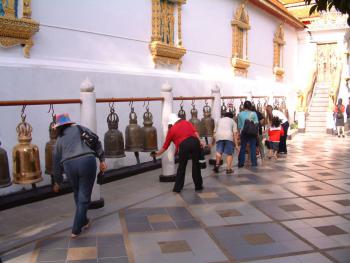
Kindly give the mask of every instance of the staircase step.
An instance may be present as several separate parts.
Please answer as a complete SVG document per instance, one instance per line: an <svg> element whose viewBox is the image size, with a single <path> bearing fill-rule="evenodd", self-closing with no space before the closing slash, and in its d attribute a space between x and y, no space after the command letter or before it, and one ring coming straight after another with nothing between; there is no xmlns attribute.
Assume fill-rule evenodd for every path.
<svg viewBox="0 0 350 263"><path fill-rule="evenodd" d="M320 97L322 96L314 96L312 100L312 102L323 102L328 103L329 100L328 95L324 96Z"/></svg>
<svg viewBox="0 0 350 263"><path fill-rule="evenodd" d="M310 106L311 108L316 107L320 107L327 108L328 106L328 102L321 102L323 101L319 102L316 102L312 101Z"/></svg>
<svg viewBox="0 0 350 263"><path fill-rule="evenodd" d="M310 112L312 111L309 112L307 117L313 117L321 119L322 118L326 118L327 115L326 112Z"/></svg>
<svg viewBox="0 0 350 263"><path fill-rule="evenodd" d="M326 127L326 122L320 123L322 122L307 122L306 125L306 127L320 128L325 129Z"/></svg>
<svg viewBox="0 0 350 263"><path fill-rule="evenodd" d="M322 133L326 133L326 127L306 127L305 131L308 132Z"/></svg>
<svg viewBox="0 0 350 263"><path fill-rule="evenodd" d="M317 106L311 107L310 108L310 112L327 112L327 107L328 105L324 107L319 106L315 107Z"/></svg>

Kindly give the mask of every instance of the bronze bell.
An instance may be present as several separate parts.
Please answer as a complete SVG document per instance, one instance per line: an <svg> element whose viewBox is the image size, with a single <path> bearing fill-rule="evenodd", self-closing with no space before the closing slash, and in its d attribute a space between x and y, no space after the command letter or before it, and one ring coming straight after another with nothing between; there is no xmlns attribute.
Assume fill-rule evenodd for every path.
<svg viewBox="0 0 350 263"><path fill-rule="evenodd" d="M56 129L54 129L55 122L55 118L53 115L53 119L49 126L49 134L50 140L46 143L45 150L45 173L51 175L53 174L53 156L56 144L56 142L58 135L58 130Z"/></svg>
<svg viewBox="0 0 350 263"><path fill-rule="evenodd" d="M182 106L181 104L180 109L178 113L178 117L183 120L186 120L186 113L184 109L183 108L183 104Z"/></svg>
<svg viewBox="0 0 350 263"><path fill-rule="evenodd" d="M242 99L239 107L239 112L245 111L244 110L244 103Z"/></svg>
<svg viewBox="0 0 350 263"><path fill-rule="evenodd" d="M42 177L41 176L42 172L40 167L39 148L35 145L31 144L32 136L32 128L30 124L25 121L25 116L22 117L22 122L17 126L16 130L18 134L18 139L19 143L13 149L13 182L16 184L33 184L42 181Z"/></svg>
<svg viewBox="0 0 350 263"><path fill-rule="evenodd" d="M194 104L192 104L192 108L190 112L191 114L191 119L189 120L195 128L198 133L201 134L201 123L199 119L198 118L198 113L197 109L196 109Z"/></svg>
<svg viewBox="0 0 350 263"><path fill-rule="evenodd" d="M224 100L221 107L221 117L224 117L225 114L227 110L227 108Z"/></svg>
<svg viewBox="0 0 350 263"><path fill-rule="evenodd" d="M206 104L203 108L203 117L201 120L201 137L212 137L214 132L215 125L214 120L211 116L211 108L206 102Z"/></svg>
<svg viewBox="0 0 350 263"><path fill-rule="evenodd" d="M154 152L158 150L157 137L157 131L155 127L153 127L153 117L151 112L150 112L148 106L143 116L144 123L143 121L144 127L142 128L143 140L143 152Z"/></svg>
<svg viewBox="0 0 350 263"><path fill-rule="evenodd" d="M143 140L142 131L141 127L137 124L137 116L135 112L133 107L131 107L131 111L129 115L129 124L126 128L125 133L125 151L132 152L139 152L143 150Z"/></svg>
<svg viewBox="0 0 350 263"><path fill-rule="evenodd" d="M12 184L11 181L9 170L9 165L8 160L7 153L4 149L0 147L0 188L9 186ZM1 146L1 141L0 144Z"/></svg>
<svg viewBox="0 0 350 263"><path fill-rule="evenodd" d="M279 102L277 98L274 100L273 107L273 109L278 110L279 110Z"/></svg>
<svg viewBox="0 0 350 263"><path fill-rule="evenodd" d="M108 131L105 133L104 138L104 145L105 157L108 158L120 158L125 157L124 146L124 140L122 132L118 131L119 118L115 111L113 107L110 107L110 113L107 117Z"/></svg>

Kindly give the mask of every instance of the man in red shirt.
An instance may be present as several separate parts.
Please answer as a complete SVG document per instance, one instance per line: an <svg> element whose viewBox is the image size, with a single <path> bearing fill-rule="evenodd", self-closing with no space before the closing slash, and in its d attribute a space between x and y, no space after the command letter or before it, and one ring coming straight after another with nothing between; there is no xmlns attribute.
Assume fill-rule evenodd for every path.
<svg viewBox="0 0 350 263"><path fill-rule="evenodd" d="M199 161L201 148L201 144L200 139L198 133L192 124L185 120L179 119L175 113L170 114L168 123L170 127L167 134L166 139L162 147L155 155L157 157L163 154L169 147L171 142L175 143L176 148L176 152L178 152L179 159L179 163L175 180L175 184L172 192L180 193L184 185L186 168L188 160L192 157L192 175L193 181L195 185L195 190L198 191L203 189L203 181L202 179Z"/></svg>

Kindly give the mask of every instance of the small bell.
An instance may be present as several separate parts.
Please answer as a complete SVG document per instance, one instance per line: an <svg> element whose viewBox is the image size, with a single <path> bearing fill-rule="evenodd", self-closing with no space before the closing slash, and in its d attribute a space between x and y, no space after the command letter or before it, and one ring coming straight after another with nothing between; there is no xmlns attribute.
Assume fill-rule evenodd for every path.
<svg viewBox="0 0 350 263"><path fill-rule="evenodd" d="M178 113L178 117L183 120L186 120L186 113L184 109L183 108L183 104L181 103L179 112Z"/></svg>
<svg viewBox="0 0 350 263"><path fill-rule="evenodd" d="M278 110L279 110L279 102L277 98L274 100L273 107L273 109Z"/></svg>
<svg viewBox="0 0 350 263"><path fill-rule="evenodd" d="M55 118L53 115L53 119L49 126L49 135L50 139L49 142L46 143L45 150L45 173L51 175L53 174L53 156L56 144L57 136L58 138L58 133L57 129L54 129L55 122Z"/></svg>
<svg viewBox="0 0 350 263"><path fill-rule="evenodd" d="M252 105L252 109L255 108L256 110L256 106L254 101L252 99L251 103Z"/></svg>
<svg viewBox="0 0 350 263"><path fill-rule="evenodd" d="M214 120L211 116L211 108L206 102L206 104L203 108L203 117L201 120L201 137L212 137L214 132L215 125Z"/></svg>
<svg viewBox="0 0 350 263"><path fill-rule="evenodd" d="M108 131L105 133L104 138L104 145L105 157L108 158L120 158L125 157L124 146L124 140L122 132L118 131L119 118L115 111L113 107L110 107L110 113L107 117Z"/></svg>
<svg viewBox="0 0 350 263"><path fill-rule="evenodd" d="M8 160L7 153L4 149L0 147L0 188L9 186L12 184L11 181L9 170L9 165ZM0 144L1 146L1 141Z"/></svg>
<svg viewBox="0 0 350 263"><path fill-rule="evenodd" d="M137 116L135 112L133 107L131 107L131 111L129 115L129 124L126 128L125 133L125 151L130 152L139 152L143 150L143 140L142 131L141 127L137 124Z"/></svg>
<svg viewBox="0 0 350 263"><path fill-rule="evenodd" d="M35 145L31 144L32 136L32 128L30 124L25 121L25 115L22 115L22 122L17 126L16 130L18 134L18 139L19 143L13 149L13 182L16 184L33 184L42 181L42 177L41 176L42 172L40 167L39 148Z"/></svg>
<svg viewBox="0 0 350 263"><path fill-rule="evenodd" d="M143 121L144 127L142 128L143 140L143 152L154 152L158 150L157 137L157 131L155 127L153 127L153 117L151 112L150 112L148 106L143 116L144 123Z"/></svg>
<svg viewBox="0 0 350 263"><path fill-rule="evenodd" d="M225 104L225 101L223 101L221 108L221 117L224 117L227 110L227 108Z"/></svg>
<svg viewBox="0 0 350 263"><path fill-rule="evenodd" d="M190 114L191 112L191 119L189 120L195 128L199 135L200 133L201 135L201 123L199 119L198 118L198 112L196 108L195 109L195 105L196 104L192 103L192 108Z"/></svg>
<svg viewBox="0 0 350 263"><path fill-rule="evenodd" d="M239 112L245 111L244 110L244 104L242 99L239 107Z"/></svg>

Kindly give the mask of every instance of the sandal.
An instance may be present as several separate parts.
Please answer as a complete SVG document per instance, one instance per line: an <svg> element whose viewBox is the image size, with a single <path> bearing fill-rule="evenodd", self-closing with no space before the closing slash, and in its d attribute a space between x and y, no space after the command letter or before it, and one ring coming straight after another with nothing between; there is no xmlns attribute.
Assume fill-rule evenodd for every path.
<svg viewBox="0 0 350 263"><path fill-rule="evenodd" d="M219 172L219 168L220 166L219 165L215 165L213 169L214 172L217 173Z"/></svg>
<svg viewBox="0 0 350 263"><path fill-rule="evenodd" d="M227 169L226 172L226 174L230 174L234 172L233 171L232 169Z"/></svg>
<svg viewBox="0 0 350 263"><path fill-rule="evenodd" d="M85 224L82 228L82 230L87 230L91 225L89 218L87 224Z"/></svg>

